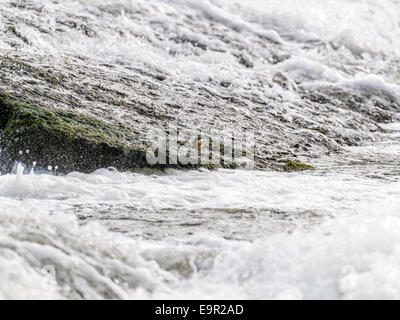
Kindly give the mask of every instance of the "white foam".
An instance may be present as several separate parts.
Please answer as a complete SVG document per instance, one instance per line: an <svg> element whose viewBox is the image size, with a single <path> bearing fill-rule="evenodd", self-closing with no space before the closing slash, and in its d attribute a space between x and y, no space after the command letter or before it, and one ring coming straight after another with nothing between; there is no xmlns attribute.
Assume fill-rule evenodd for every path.
<svg viewBox="0 0 400 320"><path fill-rule="evenodd" d="M199 298L253 298L399 298L400 258L400 208L394 204L400 195L399 182L391 182L343 173L321 174L292 174L263 172L219 170L214 172L174 171L164 175L125 174L106 170L101 170L89 175L76 173L63 177L44 175L0 175L0 203L2 210L0 217L0 297L5 298ZM184 210L219 208L251 209L262 214L271 209L279 209L293 216L306 210L322 217L318 226L305 230L299 225L294 233L276 232L260 238L252 242L227 240L207 231L182 238L170 238L158 241L134 239L108 230L96 223L80 226L74 216L67 213L71 205L83 207L101 203L128 204L137 209L146 208L147 219L154 219L162 209ZM42 270L49 265L56 269L55 283L43 274Z"/></svg>
<svg viewBox="0 0 400 320"><path fill-rule="evenodd" d="M280 63L276 67L276 69L287 73L291 76L292 79L299 83L308 82L320 81L331 82L338 82L344 80L344 77L339 72L334 70L319 62L310 60L311 59L300 57L292 58Z"/></svg>
<svg viewBox="0 0 400 320"><path fill-rule="evenodd" d="M400 131L400 123L398 122L394 122L396 123L381 123L380 125L383 129L388 130L396 131Z"/></svg>
<svg viewBox="0 0 400 320"><path fill-rule="evenodd" d="M372 95L379 97L387 98L387 97L391 98L398 103L400 103L400 86L396 84L391 84L386 82L382 77L375 75L367 75L369 76L357 77L351 80L344 80L339 82L337 85L356 90Z"/></svg>
<svg viewBox="0 0 400 320"><path fill-rule="evenodd" d="M337 1L301 0L285 0L281 1L269 0L254 0L244 1L219 0L216 2L226 10L238 12L247 20L275 30L283 36L301 41L314 40L318 39L327 43L331 43L348 48L355 54L360 54L367 52L399 53L400 47L400 30L398 23L400 16L399 3L395 1L351 1L341 0Z"/></svg>
<svg viewBox="0 0 400 320"><path fill-rule="evenodd" d="M297 175L262 172L219 170L215 172L200 172L194 171L184 172L172 171L166 175L157 176L137 174L125 174L103 170L100 170L91 175L75 173L62 177L47 175L8 175L0 176L0 196L15 199L59 200L65 203L69 203L93 201L109 201L126 202L139 208L185 208L190 209L213 208L278 208L285 211L293 211L308 210L323 213L335 212L339 208L350 211L354 209L358 202L374 198L374 194L381 184L376 181L372 181L360 177L349 180L347 174L339 175L335 173L326 175ZM383 190L395 192L398 185L390 185L382 184ZM315 189L321 190L316 196ZM341 200L332 202L332 198ZM326 205L331 202L331 206Z"/></svg>
<svg viewBox="0 0 400 320"><path fill-rule="evenodd" d="M396 160L399 149L394 144L377 154L375 147L352 152L356 161L389 159L388 170L371 178L379 168L365 169L368 174L361 174L355 169L308 173L287 173L222 170L173 172L161 175L122 173L100 170L92 174L73 173L66 176L32 174L24 175L20 165L15 174L0 175L0 298L223 298L400 298L399 208L396 204L400 195ZM1 4L2 15L13 20L20 36L14 35L4 21L0 21L0 47L6 55L15 45L19 54L49 61L61 71L70 59L85 58L92 66L110 62L119 73L134 68L166 74L171 83L178 82L184 86L229 81L240 92L286 103L300 98L293 80L306 89L333 86L399 102L398 76L390 72L400 52L399 3L394 1L250 0L246 1L216 0L98 0L62 1L42 0L42 13ZM211 223L225 230L232 228L232 239L224 239L216 232L199 228L190 236L174 236L183 215L201 216L208 211L213 211ZM238 241L240 227L246 224L245 211L261 230L269 230L271 218L292 221L295 226L293 233L276 230L251 241ZM153 234L141 239L134 236L145 221L155 224L173 214L180 214L163 240ZM124 207L126 234L115 232L112 224L93 222L83 225L73 214L89 213L96 218L120 219L118 209ZM287 91L271 81L275 72L283 73L293 90ZM73 29L59 23L68 13L80 27ZM237 60L240 54L247 55L255 67L249 69ZM287 60L271 67L272 51ZM86 24L96 35L90 37L79 28ZM43 273L48 267L56 269L54 279ZM306 227L296 219L306 214ZM142 214L140 218L129 216L133 211ZM101 208L114 209L102 215Z"/></svg>
<svg viewBox="0 0 400 320"><path fill-rule="evenodd" d="M357 214L338 218L327 222L312 232L298 231L292 234L279 234L249 243L234 243L222 240L218 246L218 255L210 272L195 279L187 288L188 292L174 294L180 298L193 298L197 297L215 299L219 298L290 299L398 299L400 295L400 287L398 283L400 276L400 253L399 240L400 230L399 207L384 202L367 208L359 209Z"/></svg>
<svg viewBox="0 0 400 320"><path fill-rule="evenodd" d="M170 278L167 273L161 270L153 263L147 262L139 256L138 252L140 245L134 241L109 232L102 227L93 223L86 227L79 226L75 217L56 212L62 211L62 207L55 204L43 204L33 201L26 201L18 203L8 201L6 205L2 205L2 212L0 216L0 270L7 270L0 275L0 296L11 299L32 298L84 298L88 299L109 298L127 299L135 289L144 290L153 290L158 286L163 286L163 282ZM55 269L55 274L53 280L43 273L47 266Z"/></svg>
<svg viewBox="0 0 400 320"><path fill-rule="evenodd" d="M200 11L204 14L211 19L224 24L239 31L246 31L251 32L277 43L281 43L283 42L281 38L277 32L273 30L266 30L251 24L247 22L243 21L241 17L225 11L206 0L191 0L189 1L176 1L181 4L181 6L190 4L188 5Z"/></svg>
<svg viewBox="0 0 400 320"><path fill-rule="evenodd" d="M12 7L4 9L7 15L18 21L18 16L24 13L29 24L15 23L19 34L29 40L29 44L22 44L28 53L54 56L62 66L70 57L83 57L94 63L110 63L122 69L129 67L156 70L167 75L171 81L188 82L229 82L240 88L254 90L254 85L261 79L271 77L270 52L258 44L265 38L279 44L279 50L293 58L283 63L279 67L285 69L298 82L327 82L351 81L354 76L354 70L348 70L332 62L348 58L355 70L366 69L377 61L373 57L362 59L363 54L383 54L390 58L400 53L399 4L388 0L377 3L372 1L299 1L253 0L249 1L205 0L197 1L167 0L133 1L128 0L58 1L43 0L43 14L39 17L32 11L16 11ZM77 23L94 31L96 36L89 37L79 28L58 32L57 18L67 13L77 13ZM254 67L251 71L239 63L237 56L243 53L250 57ZM309 43L322 42L327 50L306 49ZM0 46L9 47L10 34L6 32L0 40ZM278 96L282 93L275 88L267 94ZM394 76L388 75L385 81L392 82ZM384 67L386 62L382 59L379 63ZM236 48L235 43L239 44L240 50Z"/></svg>

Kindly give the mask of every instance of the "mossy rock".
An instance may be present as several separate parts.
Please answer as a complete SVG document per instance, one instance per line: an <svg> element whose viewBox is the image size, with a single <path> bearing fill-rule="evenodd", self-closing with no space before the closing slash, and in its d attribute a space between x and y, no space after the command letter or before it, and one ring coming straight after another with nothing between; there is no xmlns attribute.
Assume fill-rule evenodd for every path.
<svg viewBox="0 0 400 320"><path fill-rule="evenodd" d="M128 145L125 141L122 129L94 118L70 112L54 111L39 107L26 102L16 101L4 94L0 94L0 135L1 159L6 171L10 170L17 160L29 165L35 162L38 167L46 168L50 166L57 166L60 172L69 172L73 171L90 172L99 168L112 166L120 170L126 170L147 166L146 155L144 148L135 148Z"/></svg>
<svg viewBox="0 0 400 320"><path fill-rule="evenodd" d="M283 168L284 171L291 172L298 171L315 170L315 168L313 166L299 162L298 162L291 160L284 160L278 162L284 162L285 164Z"/></svg>
<svg viewBox="0 0 400 320"><path fill-rule="evenodd" d="M326 129L321 127L313 127L312 130L315 131L316 131L324 135L328 135L329 133L330 132Z"/></svg>

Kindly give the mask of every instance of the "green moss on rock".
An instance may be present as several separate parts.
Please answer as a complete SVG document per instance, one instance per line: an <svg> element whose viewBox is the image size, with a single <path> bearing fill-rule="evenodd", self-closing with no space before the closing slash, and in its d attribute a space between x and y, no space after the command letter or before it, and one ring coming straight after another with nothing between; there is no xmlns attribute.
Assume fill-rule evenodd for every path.
<svg viewBox="0 0 400 320"><path fill-rule="evenodd" d="M99 168L112 166L122 170L128 170L133 168L146 166L146 155L144 149L134 148L126 144L121 128L87 116L71 112L53 111L35 106L29 103L11 100L6 94L0 94L0 145L3 150L1 156L8 169L18 160L29 165L36 161L38 167L57 166L61 172L79 171L84 172L89 172Z"/></svg>
<svg viewBox="0 0 400 320"><path fill-rule="evenodd" d="M298 162L291 160L290 160L279 161L285 163L283 170L289 172L298 171L315 170L315 168L313 166L299 162Z"/></svg>
<svg viewBox="0 0 400 320"><path fill-rule="evenodd" d="M324 135L328 135L329 133L330 132L326 129L321 127L313 127L312 130L316 131Z"/></svg>

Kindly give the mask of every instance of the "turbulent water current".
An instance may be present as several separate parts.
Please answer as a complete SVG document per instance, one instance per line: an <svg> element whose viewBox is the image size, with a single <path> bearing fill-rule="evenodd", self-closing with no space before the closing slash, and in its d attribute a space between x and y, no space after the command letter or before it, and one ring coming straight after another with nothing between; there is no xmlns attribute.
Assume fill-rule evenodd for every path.
<svg viewBox="0 0 400 320"><path fill-rule="evenodd" d="M250 108L271 108L248 122L255 124L257 149L269 148L275 158L293 154L315 167L315 171L283 172L274 170L216 169L119 172L112 168L101 168L90 174L75 172L57 175L42 169L26 170L24 164L16 164L12 172L0 175L0 299L321 299L400 298L400 72L400 1L344 0L82 0L78 1L48 0L36 1L0 0L0 54L3 59L20 59L40 68L53 66L57 73L65 72L67 85L82 87L82 109L99 118L130 119L127 109L109 110L99 95L89 96L104 72L111 90L130 91L126 83L119 83L118 76L151 78L164 83L141 87L139 80L134 90L155 91L154 95L141 95L145 104L161 106L181 97L189 109L166 109L166 113L179 113L188 126L200 119L199 123L227 125L218 109L213 113L197 104L195 97L210 102L210 97L197 95L199 88L208 89L218 106L226 98L239 102L223 112L240 112L244 120ZM33 96L35 90L46 92L47 85L20 72L2 74L0 89ZM44 103L66 104L62 97L72 92L66 86L43 96ZM350 105L348 94L356 94L364 99ZM132 121L140 131L144 128L143 121ZM260 131L262 122L270 129ZM198 117L190 118L192 108ZM327 105L320 101L332 98Z"/></svg>

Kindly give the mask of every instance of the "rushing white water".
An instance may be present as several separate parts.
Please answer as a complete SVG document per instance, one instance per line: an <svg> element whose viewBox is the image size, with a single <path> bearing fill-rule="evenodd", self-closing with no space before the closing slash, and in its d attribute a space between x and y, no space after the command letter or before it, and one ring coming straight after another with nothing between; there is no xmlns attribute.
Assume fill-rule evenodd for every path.
<svg viewBox="0 0 400 320"><path fill-rule="evenodd" d="M12 174L0 175L0 299L38 298L135 299L139 298L252 299L313 299L400 298L400 172L399 123L381 124L390 134L384 144L347 148L339 155L328 155L315 160L316 171L297 173L226 170L171 171L164 173L122 173L112 169L101 169L91 174L73 173L63 176L40 172L26 172L20 164ZM171 84L198 85L212 80L230 82L238 92L258 92L257 82L277 72L284 73L291 91L275 86L263 91L263 95L284 97L285 101L297 102L296 86L314 90L341 87L392 101L397 107L400 102L399 62L400 46L400 2L395 0L380 1L256 0L241 1L221 0L100 0L60 1L44 0L40 1L1 1L2 14L9 19L0 21L0 49L4 55L27 43L20 53L33 56L45 64L47 56L64 67L70 57L80 57L92 62L107 63L115 67L115 72L129 73L129 67L155 70L169 76ZM262 44L268 41L279 44L287 56L272 64ZM244 48L253 67L247 68L238 59L232 42ZM78 27L70 29L56 22L67 13ZM342 110L332 118L330 130L343 125ZM18 42L9 41L9 20L15 23ZM287 116L302 112L291 108Z"/></svg>
<svg viewBox="0 0 400 320"><path fill-rule="evenodd" d="M0 272L0 293L3 298L75 298L286 298L400 298L400 288L397 280L400 275L400 208L397 200L400 195L400 182L397 176L368 177L354 168L341 172L329 170L295 174L245 171L173 171L160 175L131 174L102 170L89 175L75 173L61 177L46 175L20 173L0 176L1 229ZM50 270L50 275L43 273Z"/></svg>

